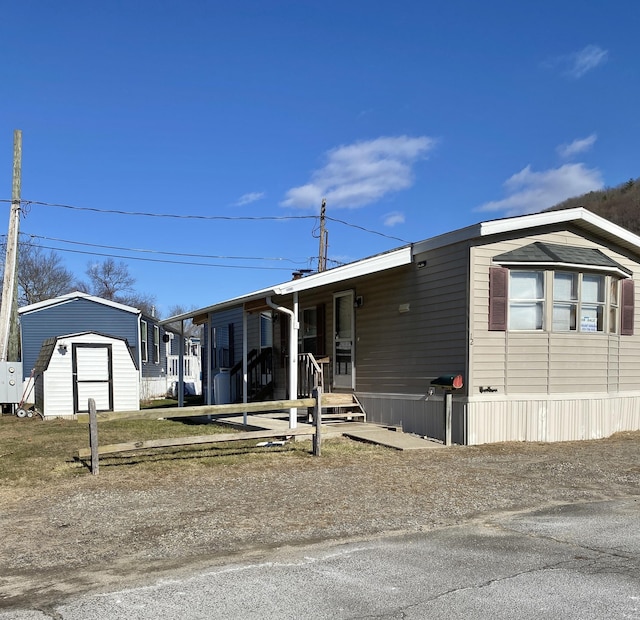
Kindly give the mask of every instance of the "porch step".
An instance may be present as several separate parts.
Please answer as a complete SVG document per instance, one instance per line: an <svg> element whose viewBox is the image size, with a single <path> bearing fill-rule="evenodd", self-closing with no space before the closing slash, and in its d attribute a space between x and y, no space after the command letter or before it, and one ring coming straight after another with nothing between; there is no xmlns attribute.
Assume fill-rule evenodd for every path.
<svg viewBox="0 0 640 620"><path fill-rule="evenodd" d="M327 407L350 406L354 404L355 395L351 393L323 392L322 395L322 402L323 408ZM356 398L355 402L357 402Z"/></svg>
<svg viewBox="0 0 640 620"><path fill-rule="evenodd" d="M354 393L335 393L329 392L322 394L322 421L334 421L338 420L351 421L366 422L366 412ZM310 415L309 420L313 416L310 410Z"/></svg>

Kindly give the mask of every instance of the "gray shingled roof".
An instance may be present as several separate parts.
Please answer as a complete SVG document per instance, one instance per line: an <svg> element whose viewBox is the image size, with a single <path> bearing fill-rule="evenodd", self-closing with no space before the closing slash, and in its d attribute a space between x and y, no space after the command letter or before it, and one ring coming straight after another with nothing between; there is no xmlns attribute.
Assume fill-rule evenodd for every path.
<svg viewBox="0 0 640 620"><path fill-rule="evenodd" d="M497 256L492 259L498 263L528 263L532 264L549 263L555 263L619 269L626 274L631 272L596 248L588 248L545 243L541 242L536 242L520 248Z"/></svg>

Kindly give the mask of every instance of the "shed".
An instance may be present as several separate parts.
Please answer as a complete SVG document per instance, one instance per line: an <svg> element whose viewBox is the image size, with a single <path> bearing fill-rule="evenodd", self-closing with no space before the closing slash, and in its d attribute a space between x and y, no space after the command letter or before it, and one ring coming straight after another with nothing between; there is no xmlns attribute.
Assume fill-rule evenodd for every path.
<svg viewBox="0 0 640 620"><path fill-rule="evenodd" d="M95 399L97 411L126 411L139 409L140 395L139 372L126 339L92 332L84 332L53 337L44 341L35 366L35 405L47 417L73 417L78 413L87 412L89 398Z"/></svg>

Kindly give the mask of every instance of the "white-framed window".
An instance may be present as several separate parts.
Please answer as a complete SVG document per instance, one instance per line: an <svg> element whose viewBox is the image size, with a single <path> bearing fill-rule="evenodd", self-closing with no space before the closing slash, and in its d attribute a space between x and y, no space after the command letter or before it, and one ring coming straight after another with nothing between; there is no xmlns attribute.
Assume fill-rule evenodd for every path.
<svg viewBox="0 0 640 620"><path fill-rule="evenodd" d="M587 274L571 272L554 272L553 277L553 331L577 331L591 333L605 331L606 303L606 276L599 274ZM615 299L610 297L610 309L612 301L617 308L617 278L610 277L610 285L615 291ZM609 332L614 334L617 330L617 311L609 327Z"/></svg>
<svg viewBox="0 0 640 620"><path fill-rule="evenodd" d="M508 308L508 330L513 331L541 331L587 333L621 333L621 281L632 287L632 280L621 280L618 276L599 273L573 271L511 270L501 270L508 273L508 295L506 307ZM627 334L632 331L633 309L632 298L627 304L631 309L627 324L622 333ZM504 329L498 319L493 329Z"/></svg>
<svg viewBox="0 0 640 620"><path fill-rule="evenodd" d="M140 324L141 344L141 358L142 362L148 362L148 328L147 321L141 320Z"/></svg>
<svg viewBox="0 0 640 620"><path fill-rule="evenodd" d="M578 273L569 273L561 272L554 274L553 294L554 298L553 303L553 318L552 327L553 331L575 331L577 328L578 306Z"/></svg>
<svg viewBox="0 0 640 620"><path fill-rule="evenodd" d="M605 306L605 276L596 274L581 274L582 276L580 295L579 331L588 332L604 332Z"/></svg>
<svg viewBox="0 0 640 620"><path fill-rule="evenodd" d="M272 347L273 339L272 318L272 314L269 312L264 312L260 314L260 345L261 349L269 348Z"/></svg>
<svg viewBox="0 0 640 620"><path fill-rule="evenodd" d="M544 306L545 296L544 271L511 271L509 275L509 330L542 330L544 326Z"/></svg>
<svg viewBox="0 0 640 620"><path fill-rule="evenodd" d="M617 333L619 321L620 293L620 279L611 276L609 286L609 333Z"/></svg>
<svg viewBox="0 0 640 620"><path fill-rule="evenodd" d="M154 357L154 363L159 364L160 362L160 331L158 325L153 325L153 335Z"/></svg>

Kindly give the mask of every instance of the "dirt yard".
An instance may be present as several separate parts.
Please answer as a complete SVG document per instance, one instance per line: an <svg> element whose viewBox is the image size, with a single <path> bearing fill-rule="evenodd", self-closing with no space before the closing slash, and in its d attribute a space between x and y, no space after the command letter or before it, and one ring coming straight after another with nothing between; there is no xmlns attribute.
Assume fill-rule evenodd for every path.
<svg viewBox="0 0 640 620"><path fill-rule="evenodd" d="M640 495L640 433L624 433L605 440L552 444L502 444L479 447L454 447L404 453L377 447L313 458L293 458L284 453L267 461L245 461L203 469L180 466L152 475L134 463L101 467L99 477L84 473L71 480L24 489L14 486L0 488L0 526L3 550L0 556L0 609L23 607L47 609L51 605L76 594L135 585L174 573L250 557L254 562L273 548L315 543L322 544L390 534L425 531L482 517L489 513L526 510L556 504Z"/></svg>

